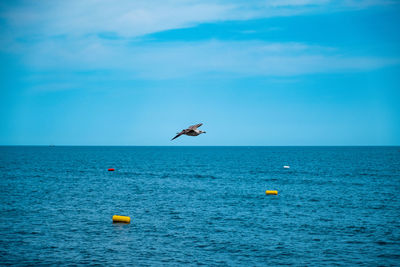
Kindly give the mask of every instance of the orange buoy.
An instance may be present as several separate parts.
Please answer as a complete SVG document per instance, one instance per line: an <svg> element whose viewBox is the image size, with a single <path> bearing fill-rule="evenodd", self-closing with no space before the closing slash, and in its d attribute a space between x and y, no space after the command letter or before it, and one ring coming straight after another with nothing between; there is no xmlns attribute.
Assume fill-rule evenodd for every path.
<svg viewBox="0 0 400 267"><path fill-rule="evenodd" d="M108 171L115 171L115 169L113 168L109 168Z"/></svg>

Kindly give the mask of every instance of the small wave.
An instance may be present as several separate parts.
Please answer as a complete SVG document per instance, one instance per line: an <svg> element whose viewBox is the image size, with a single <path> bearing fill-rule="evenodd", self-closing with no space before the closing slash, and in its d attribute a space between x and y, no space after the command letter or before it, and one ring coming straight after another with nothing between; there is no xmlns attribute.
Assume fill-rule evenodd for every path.
<svg viewBox="0 0 400 267"><path fill-rule="evenodd" d="M383 245L390 245L394 243L383 241L376 241L375 243L379 245L385 246Z"/></svg>
<svg viewBox="0 0 400 267"><path fill-rule="evenodd" d="M194 174L193 177L198 178L205 178L216 179L216 177L212 175L208 175L198 174Z"/></svg>
<svg viewBox="0 0 400 267"><path fill-rule="evenodd" d="M382 254L377 256L380 258L384 258L393 259L400 259L400 254Z"/></svg>
<svg viewBox="0 0 400 267"><path fill-rule="evenodd" d="M350 244L362 244L363 242L356 240L348 240L350 241L346 241L345 243Z"/></svg>

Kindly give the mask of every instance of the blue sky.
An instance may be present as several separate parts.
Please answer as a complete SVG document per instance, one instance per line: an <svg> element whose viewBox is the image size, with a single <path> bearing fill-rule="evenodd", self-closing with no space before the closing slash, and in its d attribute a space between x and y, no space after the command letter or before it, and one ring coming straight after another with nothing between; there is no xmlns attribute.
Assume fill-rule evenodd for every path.
<svg viewBox="0 0 400 267"><path fill-rule="evenodd" d="M0 145L240 145L400 145L400 1L355 0L332 1L322 0L221 1L217 0L172 1L93 1L4 1L0 3L0 88ZM170 141L176 132L188 126L203 121L206 134L195 138L186 136Z"/></svg>

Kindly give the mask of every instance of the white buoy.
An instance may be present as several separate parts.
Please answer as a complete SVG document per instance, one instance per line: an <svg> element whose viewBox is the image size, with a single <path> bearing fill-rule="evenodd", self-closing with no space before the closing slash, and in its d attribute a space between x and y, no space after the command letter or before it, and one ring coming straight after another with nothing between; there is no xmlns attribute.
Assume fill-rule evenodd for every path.
<svg viewBox="0 0 400 267"><path fill-rule="evenodd" d="M284 166L283 167L283 168L288 169L291 167L287 165L286 165Z"/></svg>

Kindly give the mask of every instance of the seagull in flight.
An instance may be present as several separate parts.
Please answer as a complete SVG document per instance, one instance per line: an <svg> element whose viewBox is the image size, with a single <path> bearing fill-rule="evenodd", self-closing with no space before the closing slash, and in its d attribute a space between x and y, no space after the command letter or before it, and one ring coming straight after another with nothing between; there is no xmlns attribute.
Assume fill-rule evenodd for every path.
<svg viewBox="0 0 400 267"><path fill-rule="evenodd" d="M204 131L203 131L196 129L203 125L204 124L200 123L199 124L193 125L187 128L188 129L183 129L181 132L177 133L177 134L173 139L172 137L171 141L177 138L182 135L195 136L197 136L203 133L207 133Z"/></svg>

